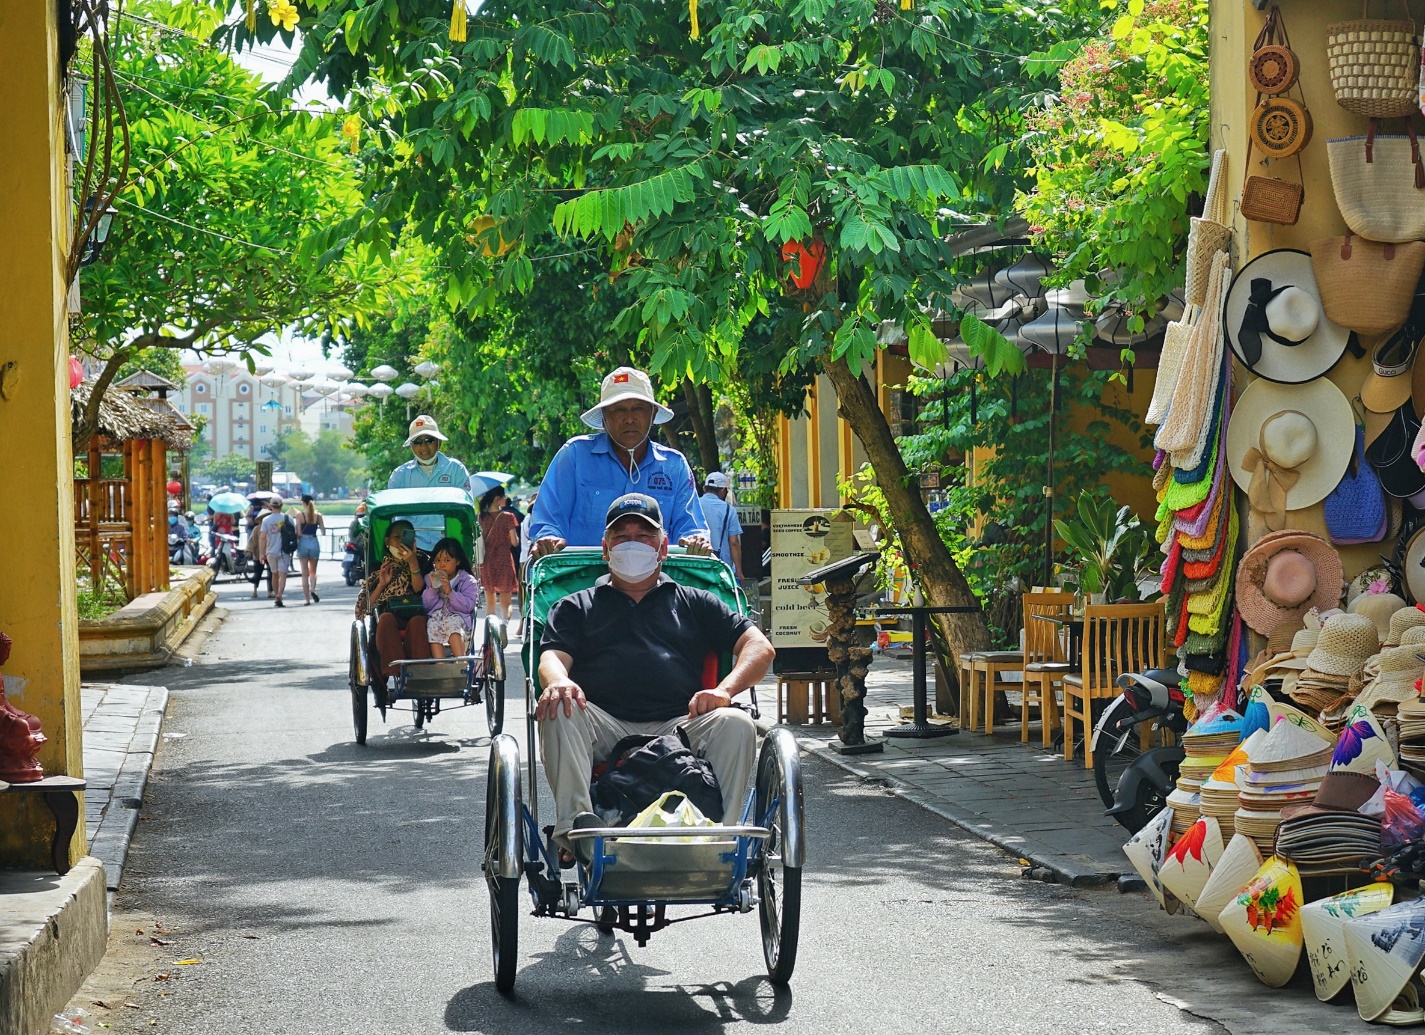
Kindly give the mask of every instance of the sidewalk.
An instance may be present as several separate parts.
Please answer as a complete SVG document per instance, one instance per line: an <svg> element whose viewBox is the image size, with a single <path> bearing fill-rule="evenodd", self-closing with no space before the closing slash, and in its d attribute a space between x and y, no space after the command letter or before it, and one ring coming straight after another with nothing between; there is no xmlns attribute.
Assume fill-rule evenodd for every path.
<svg viewBox="0 0 1425 1035"><path fill-rule="evenodd" d="M81 686L81 705L83 720L83 760L88 788L85 794L85 822L90 854L103 862L109 897L118 889L130 840L135 828L168 699L166 687L104 683L86 683Z"/></svg>
<svg viewBox="0 0 1425 1035"><path fill-rule="evenodd" d="M1038 868L1049 871L1058 882L1076 886L1110 883L1132 870L1121 850L1128 833L1104 814L1091 773L1080 760L1067 764L1060 753L1041 748L1037 724L1031 726L1031 744L1021 743L1017 708L991 737L965 730L954 736L924 740L883 738L883 731L901 723L900 708L912 704L911 661L877 655L867 678L867 738L885 742L883 753L843 756L829 749L837 728L829 725L797 727L801 746L829 763L866 779L883 781L892 793L915 803ZM928 692L933 707L934 686Z"/></svg>

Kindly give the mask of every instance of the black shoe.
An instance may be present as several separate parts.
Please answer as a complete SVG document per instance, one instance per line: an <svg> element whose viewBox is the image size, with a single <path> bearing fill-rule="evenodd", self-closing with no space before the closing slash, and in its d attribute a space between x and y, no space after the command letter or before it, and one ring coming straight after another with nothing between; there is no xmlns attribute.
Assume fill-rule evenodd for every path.
<svg viewBox="0 0 1425 1035"><path fill-rule="evenodd" d="M278 608L282 608L286 606L281 599L276 599L274 602L274 606Z"/></svg>
<svg viewBox="0 0 1425 1035"><path fill-rule="evenodd" d="M606 825L602 818L591 812L581 812L574 817L571 826L571 830L581 830L602 827ZM579 839L572 842L575 854L579 861L586 867L591 865L593 857L594 839Z"/></svg>
<svg viewBox="0 0 1425 1035"><path fill-rule="evenodd" d="M311 595L313 603L320 603L320 597L314 590Z"/></svg>

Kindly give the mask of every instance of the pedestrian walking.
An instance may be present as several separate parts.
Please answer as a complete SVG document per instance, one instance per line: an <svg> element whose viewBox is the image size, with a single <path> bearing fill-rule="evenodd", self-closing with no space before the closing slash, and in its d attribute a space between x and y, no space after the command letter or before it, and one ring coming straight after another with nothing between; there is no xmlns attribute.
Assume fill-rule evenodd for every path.
<svg viewBox="0 0 1425 1035"><path fill-rule="evenodd" d="M485 493L480 500L479 516L482 537L485 542L484 559L480 569L480 580L485 589L487 613L497 615L502 621L507 619L511 597L517 585L514 558L510 548L519 546L518 523L512 514L504 508L506 493L502 486L496 486Z"/></svg>
<svg viewBox="0 0 1425 1035"><path fill-rule="evenodd" d="M262 520L260 527L260 543L261 551L272 577L274 593L274 606L280 608L286 607L283 598L291 553L295 552L297 537L295 525L282 509L283 502L279 497L269 501L269 512Z"/></svg>
<svg viewBox="0 0 1425 1035"><path fill-rule="evenodd" d="M301 582L306 604L319 603L320 598L317 592L317 568L321 551L319 533L325 531L324 518L315 508L313 497L309 494L303 494L301 511L298 524L298 538L296 555L300 571Z"/></svg>
<svg viewBox="0 0 1425 1035"><path fill-rule="evenodd" d="M268 598L273 598L275 594L272 585L272 571L267 567L265 555L262 549L261 530L261 522L270 510L267 506L255 503L247 519L247 536L246 551L252 566L253 599L257 598L265 572L266 576Z"/></svg>
<svg viewBox="0 0 1425 1035"><path fill-rule="evenodd" d="M706 477L700 504L708 524L713 550L733 571L738 580L744 578L741 553L741 538L743 530L735 508L727 499L729 491L729 480L727 474L720 472L711 472Z"/></svg>

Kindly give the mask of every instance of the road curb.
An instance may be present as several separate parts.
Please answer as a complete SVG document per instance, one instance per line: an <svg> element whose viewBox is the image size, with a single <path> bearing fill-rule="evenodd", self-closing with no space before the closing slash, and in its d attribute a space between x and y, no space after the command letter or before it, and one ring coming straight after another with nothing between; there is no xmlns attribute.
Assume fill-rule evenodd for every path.
<svg viewBox="0 0 1425 1035"><path fill-rule="evenodd" d="M957 810L946 800L877 770L856 764L826 747L821 740L798 736L798 742L803 750L863 780L879 783L890 793L941 817L961 829L1028 863L1029 869L1038 868L1052 874L1056 882L1073 887L1086 887L1106 885L1118 881L1122 871L1108 871L1085 865L1074 857L1035 849L1018 842L1020 835L998 829L979 815Z"/></svg>
<svg viewBox="0 0 1425 1035"><path fill-rule="evenodd" d="M90 853L104 863L107 890L111 896L119 887L129 848L138 820L170 695L166 687L152 686L149 691L128 750L115 781L110 800L90 845Z"/></svg>

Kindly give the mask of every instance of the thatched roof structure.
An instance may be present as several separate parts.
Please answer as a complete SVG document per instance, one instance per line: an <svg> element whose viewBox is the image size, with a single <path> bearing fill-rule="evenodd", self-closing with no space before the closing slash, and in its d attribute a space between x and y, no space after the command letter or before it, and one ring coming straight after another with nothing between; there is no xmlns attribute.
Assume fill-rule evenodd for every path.
<svg viewBox="0 0 1425 1035"><path fill-rule="evenodd" d="M132 392L112 389L101 398L96 432L115 440L138 439L162 439L170 449L186 451L192 444L192 425L165 400L137 398ZM88 378L71 391L71 413L76 424L82 421L96 379Z"/></svg>

